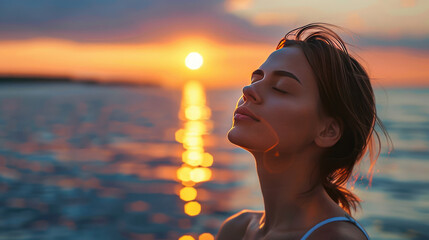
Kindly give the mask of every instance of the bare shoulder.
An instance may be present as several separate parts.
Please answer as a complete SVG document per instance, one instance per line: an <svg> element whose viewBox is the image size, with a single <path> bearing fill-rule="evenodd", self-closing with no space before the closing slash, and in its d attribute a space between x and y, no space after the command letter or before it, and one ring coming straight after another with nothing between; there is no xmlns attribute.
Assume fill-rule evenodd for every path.
<svg viewBox="0 0 429 240"><path fill-rule="evenodd" d="M308 238L308 240L324 239L331 240L358 240L368 240L364 234L357 226L350 222L332 222L321 227L313 232Z"/></svg>
<svg viewBox="0 0 429 240"><path fill-rule="evenodd" d="M241 239L244 235L246 231L247 227L249 223L253 218L257 218L258 216L262 215L262 212L249 210L243 210L233 215L224 221L216 237L216 240L232 240Z"/></svg>

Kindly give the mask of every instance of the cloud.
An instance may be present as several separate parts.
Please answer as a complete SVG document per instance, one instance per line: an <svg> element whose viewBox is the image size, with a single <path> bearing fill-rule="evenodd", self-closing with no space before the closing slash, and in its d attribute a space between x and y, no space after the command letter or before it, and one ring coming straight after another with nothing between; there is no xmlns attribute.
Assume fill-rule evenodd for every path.
<svg viewBox="0 0 429 240"><path fill-rule="evenodd" d="M141 0L119 1L108 0L72 1L43 0L39 1L26 1L0 0L0 36L4 39L20 39L41 37L58 38L89 42L117 42L128 41L147 42L165 40L180 35L190 34L197 35L204 35L227 41L266 41L266 36L275 33L274 28L269 28L256 27L246 20L224 11L224 2L219 0L183 0L177 1Z"/></svg>
<svg viewBox="0 0 429 240"><path fill-rule="evenodd" d="M356 33L362 41L354 44L401 46L429 49L429 22L425 20L429 12L429 2L401 1L390 4L382 1L364 0L351 3L340 0L321 1L315 0L291 1L239 0L131 0L124 1L108 0L78 0L68 1L48 0L30 1L0 0L0 40L10 40L36 38L49 38L64 39L82 42L134 42L145 43L167 41L176 38L193 36L210 38L222 42L234 43L251 42L275 44L289 29L317 21L330 22L344 27Z"/></svg>
<svg viewBox="0 0 429 240"><path fill-rule="evenodd" d="M426 20L429 13L429 1L421 1L405 0L399 1L366 0L354 1L332 0L321 1L317 0L287 1L270 1L269 3L265 0L253 0L245 9L231 10L229 12L256 25L273 27L274 26L300 26L312 22L326 22L340 26L348 30L363 39L362 43L366 44L385 45L391 45L422 48L429 49L429 21Z"/></svg>
<svg viewBox="0 0 429 240"><path fill-rule="evenodd" d="M361 45L370 46L376 46L395 47L397 46L409 48L425 50L429 50L429 35L425 37L415 37L417 38L405 37L405 36L400 38L394 39L378 37L364 36L360 37L357 44Z"/></svg>

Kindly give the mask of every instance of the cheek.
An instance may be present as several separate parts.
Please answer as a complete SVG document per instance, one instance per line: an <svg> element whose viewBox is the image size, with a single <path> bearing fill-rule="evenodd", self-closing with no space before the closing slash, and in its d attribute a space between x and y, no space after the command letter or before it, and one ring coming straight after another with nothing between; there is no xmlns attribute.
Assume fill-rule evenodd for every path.
<svg viewBox="0 0 429 240"><path fill-rule="evenodd" d="M298 148L301 146L306 145L312 142L315 136L317 124L317 110L315 106L311 104L302 104L298 105L294 104L289 106L283 106L280 111L275 112L276 114L271 115L268 121L270 122L274 132L278 134L279 143L279 147L292 148Z"/></svg>

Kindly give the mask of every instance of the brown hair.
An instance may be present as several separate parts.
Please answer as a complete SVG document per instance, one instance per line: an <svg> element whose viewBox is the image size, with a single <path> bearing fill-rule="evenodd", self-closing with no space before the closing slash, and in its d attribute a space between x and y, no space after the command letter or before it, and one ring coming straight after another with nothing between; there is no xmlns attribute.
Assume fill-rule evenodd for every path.
<svg viewBox="0 0 429 240"><path fill-rule="evenodd" d="M372 177L373 167L380 153L381 143L379 135L375 129L375 125L379 126L386 138L390 140L387 132L377 115L374 95L368 74L359 62L349 54L346 45L340 37L328 27L333 25L321 23L313 23L291 30L281 40L276 49L292 46L297 46L301 48L315 75L319 92L321 110L338 121L342 127L342 135L338 142L326 151L320 162L319 172L320 180L330 197L347 212L351 215L351 209L355 210L361 200L345 187L352 174L354 167L368 152L371 164L369 171Z"/></svg>

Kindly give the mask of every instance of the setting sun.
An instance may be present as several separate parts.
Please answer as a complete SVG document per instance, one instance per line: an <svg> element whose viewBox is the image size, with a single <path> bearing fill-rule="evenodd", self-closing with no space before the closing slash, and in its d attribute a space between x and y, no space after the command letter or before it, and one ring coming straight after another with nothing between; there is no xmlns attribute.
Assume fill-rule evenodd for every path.
<svg viewBox="0 0 429 240"><path fill-rule="evenodd" d="M192 70L196 70L196 69L200 68L203 63L203 57L198 53L196 52L192 52L188 54L185 60L185 63L188 68Z"/></svg>

